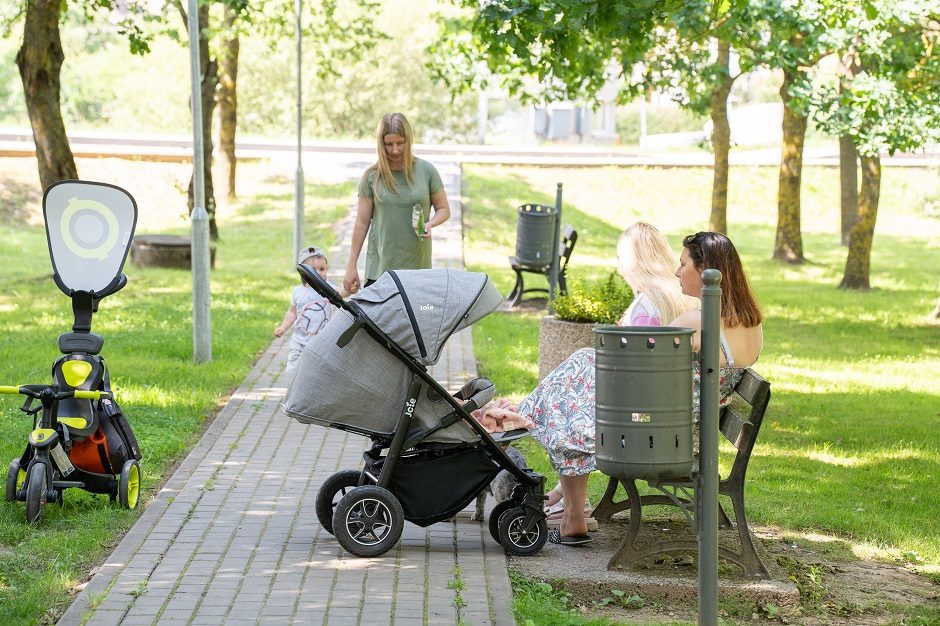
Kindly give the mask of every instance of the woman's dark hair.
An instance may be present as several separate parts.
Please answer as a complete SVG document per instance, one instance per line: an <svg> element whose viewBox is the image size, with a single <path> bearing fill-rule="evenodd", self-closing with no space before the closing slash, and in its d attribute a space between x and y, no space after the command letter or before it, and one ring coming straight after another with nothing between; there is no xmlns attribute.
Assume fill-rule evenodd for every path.
<svg viewBox="0 0 940 626"><path fill-rule="evenodd" d="M714 232L699 232L688 236L683 241L683 245L698 270L715 269L722 273L721 315L728 327L734 327L740 324L747 328L757 326L762 320L761 310L752 292L740 258L732 242L725 235Z"/></svg>

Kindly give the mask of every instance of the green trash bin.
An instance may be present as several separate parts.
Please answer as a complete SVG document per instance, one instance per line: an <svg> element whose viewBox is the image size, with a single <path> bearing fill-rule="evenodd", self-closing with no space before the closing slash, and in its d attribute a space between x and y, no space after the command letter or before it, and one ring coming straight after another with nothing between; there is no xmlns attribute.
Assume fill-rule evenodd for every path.
<svg viewBox="0 0 940 626"><path fill-rule="evenodd" d="M597 467L605 474L626 479L665 480L689 475L693 467L692 364L692 329L675 327L626 327L607 326L595 328L596 408L596 427L595 438Z"/></svg>
<svg viewBox="0 0 940 626"><path fill-rule="evenodd" d="M558 212L556 208L552 206L537 204L525 204L518 208L517 232L515 257L520 264L537 267L542 266L546 267L550 265L553 249L553 242L555 235L555 224Z"/></svg>

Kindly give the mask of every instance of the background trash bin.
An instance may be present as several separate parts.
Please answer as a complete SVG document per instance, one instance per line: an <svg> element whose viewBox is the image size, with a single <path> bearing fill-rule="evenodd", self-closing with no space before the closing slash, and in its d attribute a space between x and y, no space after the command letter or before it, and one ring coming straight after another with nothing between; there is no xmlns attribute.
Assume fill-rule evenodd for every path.
<svg viewBox="0 0 940 626"><path fill-rule="evenodd" d="M526 204L519 207L518 214L515 257L519 263L534 266L547 266L551 264L555 231L555 224L558 212L556 208L552 206L537 204Z"/></svg>
<svg viewBox="0 0 940 626"><path fill-rule="evenodd" d="M596 431L595 435L597 468L606 474L627 479L665 480L689 475L693 467L692 426L692 329L673 327L605 327L594 328L596 356Z"/></svg>

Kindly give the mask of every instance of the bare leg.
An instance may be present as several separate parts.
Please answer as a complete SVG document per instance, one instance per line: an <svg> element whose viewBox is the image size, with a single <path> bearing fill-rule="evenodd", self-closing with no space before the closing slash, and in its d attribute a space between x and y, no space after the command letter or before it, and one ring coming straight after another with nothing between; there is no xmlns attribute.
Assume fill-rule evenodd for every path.
<svg viewBox="0 0 940 626"><path fill-rule="evenodd" d="M562 498L562 486L560 481L555 487L546 494L547 498L546 502L547 506L553 506L559 502Z"/></svg>
<svg viewBox="0 0 940 626"><path fill-rule="evenodd" d="M573 507L566 507L561 521L560 532L561 536L579 536L587 534L588 530L583 505ZM560 481L565 502L570 503L582 503L586 501L589 474L573 476L561 476Z"/></svg>

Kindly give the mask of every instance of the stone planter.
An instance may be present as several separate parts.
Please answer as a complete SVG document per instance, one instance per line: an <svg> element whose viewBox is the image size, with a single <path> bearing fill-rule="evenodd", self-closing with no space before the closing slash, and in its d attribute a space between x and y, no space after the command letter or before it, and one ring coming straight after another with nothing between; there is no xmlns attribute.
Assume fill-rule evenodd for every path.
<svg viewBox="0 0 940 626"><path fill-rule="evenodd" d="M588 322L584 323L559 320L552 316L546 316L541 319L539 338L539 377L540 381L565 359L578 349L586 347L594 347L594 338L592 330L597 324Z"/></svg>
<svg viewBox="0 0 940 626"><path fill-rule="evenodd" d="M131 250L131 260L139 267L163 267L185 269L191 269L192 262L191 255L191 241L189 237L166 235L142 235L134 238ZM214 242L210 247L210 268L214 269L216 248Z"/></svg>

